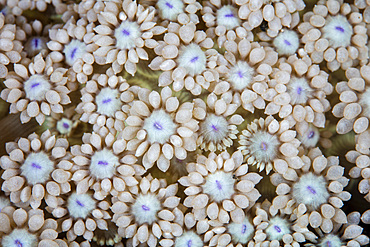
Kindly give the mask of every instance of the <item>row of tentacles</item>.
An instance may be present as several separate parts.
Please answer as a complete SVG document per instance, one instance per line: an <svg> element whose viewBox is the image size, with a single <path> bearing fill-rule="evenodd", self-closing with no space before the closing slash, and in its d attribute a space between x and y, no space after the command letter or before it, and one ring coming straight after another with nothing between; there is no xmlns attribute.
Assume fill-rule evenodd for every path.
<svg viewBox="0 0 370 247"><path fill-rule="evenodd" d="M346 154L347 160L356 165L348 172L352 179L361 178L358 189L370 203L370 142L370 70L367 40L367 29L370 22L370 7L366 1L357 1L353 4L332 0L320 1L300 18L299 12L306 6L303 1L261 1L255 0L215 1L171 0L117 1L90 0L67 4L60 1L28 0L2 1L0 20L0 77L5 79L1 97L10 104L10 114L20 113L21 123L28 123L34 117L39 124L52 123L56 130L31 135L6 144L7 155L1 157L2 190L0 200L0 246L90 246L92 242L100 245L131 246L145 245L154 246L297 246L301 244L325 246L359 246L368 244L369 240L358 223L370 224L370 211L345 213L341 208L352 196L345 188L350 183L337 156L325 157L317 146L328 149L331 145L328 116L330 112L339 120L336 126L337 134L356 133L356 148ZM24 16L27 10L44 12L50 8L62 17L63 24L45 25L39 20L30 21ZM137 77L146 61L150 70L160 72L157 85L145 83L133 85L124 73ZM92 124L93 132L84 134L80 145L70 146L68 137L79 122ZM272 187L277 195L269 201L262 190ZM76 103L71 95L78 91L82 95ZM344 71L345 79L333 74L336 70ZM327 99L335 91L340 100ZM258 170L250 171L255 164Z"/></svg>

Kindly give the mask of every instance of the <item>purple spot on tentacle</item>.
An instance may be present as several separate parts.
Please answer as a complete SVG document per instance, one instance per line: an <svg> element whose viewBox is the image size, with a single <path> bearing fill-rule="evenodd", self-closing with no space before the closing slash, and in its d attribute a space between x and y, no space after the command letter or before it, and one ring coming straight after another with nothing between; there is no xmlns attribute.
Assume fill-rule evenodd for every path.
<svg viewBox="0 0 370 247"><path fill-rule="evenodd" d="M265 151L267 150L268 145L264 142L262 142L261 145L261 149Z"/></svg>
<svg viewBox="0 0 370 247"><path fill-rule="evenodd" d="M194 57L189 61L192 63L196 62L199 58L200 57L196 56Z"/></svg>
<svg viewBox="0 0 370 247"><path fill-rule="evenodd" d="M191 247L192 245L192 240L188 240L187 245L187 247Z"/></svg>
<svg viewBox="0 0 370 247"><path fill-rule="evenodd" d="M281 228L279 226L275 225L274 227L277 232L280 233L281 232Z"/></svg>
<svg viewBox="0 0 370 247"><path fill-rule="evenodd" d="M238 71L238 74L239 78L243 78L243 76L242 71Z"/></svg>
<svg viewBox="0 0 370 247"><path fill-rule="evenodd" d="M152 125L158 130L162 130L163 129L162 125L159 124L161 123L156 122Z"/></svg>
<svg viewBox="0 0 370 247"><path fill-rule="evenodd" d="M124 29L123 28L123 32L122 30L123 35L128 36L130 35L130 32L128 30Z"/></svg>
<svg viewBox="0 0 370 247"><path fill-rule="evenodd" d="M315 189L310 186L307 186L307 188L312 194L316 194L316 191L314 190Z"/></svg>
<svg viewBox="0 0 370 247"><path fill-rule="evenodd" d="M244 224L242 225L242 229L241 233L244 234L246 232L247 228L246 224Z"/></svg>
<svg viewBox="0 0 370 247"><path fill-rule="evenodd" d="M150 208L148 206L144 205L142 205L142 209L145 211L150 211Z"/></svg>
<svg viewBox="0 0 370 247"><path fill-rule="evenodd" d="M106 104L112 101L113 100L109 98L104 100L101 102L104 104Z"/></svg>
<svg viewBox="0 0 370 247"><path fill-rule="evenodd" d="M71 58L73 59L76 53L78 48L77 47L73 49L71 53Z"/></svg>
<svg viewBox="0 0 370 247"><path fill-rule="evenodd" d="M300 95L302 92L302 88L300 87L298 87L297 90L298 95Z"/></svg>
<svg viewBox="0 0 370 247"><path fill-rule="evenodd" d="M292 44L287 40L284 40L284 43L289 46Z"/></svg>
<svg viewBox="0 0 370 247"><path fill-rule="evenodd" d="M66 129L70 128L69 127L69 124L65 123L63 123L63 127Z"/></svg>
<svg viewBox="0 0 370 247"><path fill-rule="evenodd" d="M175 157L176 161L176 162L180 163L184 163L184 160L183 160L176 158Z"/></svg>
<svg viewBox="0 0 370 247"><path fill-rule="evenodd" d="M343 27L339 26L336 26L335 29L343 33L345 31Z"/></svg>
<svg viewBox="0 0 370 247"><path fill-rule="evenodd" d="M232 13L228 13L230 14L223 15L228 18L233 17L234 17L234 14Z"/></svg>
<svg viewBox="0 0 370 247"><path fill-rule="evenodd" d="M166 2L166 6L170 8L171 10L173 8L173 4L172 6L169 2Z"/></svg>
<svg viewBox="0 0 370 247"><path fill-rule="evenodd" d="M222 186L219 180L214 181L216 182L217 188L218 190L222 190Z"/></svg>
<svg viewBox="0 0 370 247"><path fill-rule="evenodd" d="M14 242L14 244L18 247L23 247L23 245L17 238Z"/></svg>
<svg viewBox="0 0 370 247"><path fill-rule="evenodd" d="M41 83L37 82L33 84L32 83L31 88L34 88L40 85L40 84Z"/></svg>
<svg viewBox="0 0 370 247"><path fill-rule="evenodd" d="M217 126L216 126L212 124L211 126L214 131L218 131L218 130Z"/></svg>
<svg viewBox="0 0 370 247"><path fill-rule="evenodd" d="M84 207L84 204L78 200L76 200L76 202L79 206Z"/></svg>
<svg viewBox="0 0 370 247"><path fill-rule="evenodd" d="M308 135L309 140L310 139L314 137L315 136L315 132L313 131L311 131Z"/></svg>
<svg viewBox="0 0 370 247"><path fill-rule="evenodd" d="M104 165L104 166L108 165L108 162L104 161L100 161L99 160L98 165Z"/></svg>
<svg viewBox="0 0 370 247"><path fill-rule="evenodd" d="M31 163L33 164L31 166L34 168L39 169L43 168L41 166L35 163Z"/></svg>
<svg viewBox="0 0 370 247"><path fill-rule="evenodd" d="M328 247L331 247L332 246L330 241L326 241L328 242L326 243Z"/></svg>

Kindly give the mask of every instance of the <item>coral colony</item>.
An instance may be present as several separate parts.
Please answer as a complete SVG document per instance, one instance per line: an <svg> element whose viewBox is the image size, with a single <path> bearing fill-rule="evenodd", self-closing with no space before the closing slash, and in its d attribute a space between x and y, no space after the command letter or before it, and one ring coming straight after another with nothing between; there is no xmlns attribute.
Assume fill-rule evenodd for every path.
<svg viewBox="0 0 370 247"><path fill-rule="evenodd" d="M0 0L0 247L55 247L126 246L201 247L205 246L236 247L311 247L370 246L370 42L370 0L51 0Z"/></svg>

